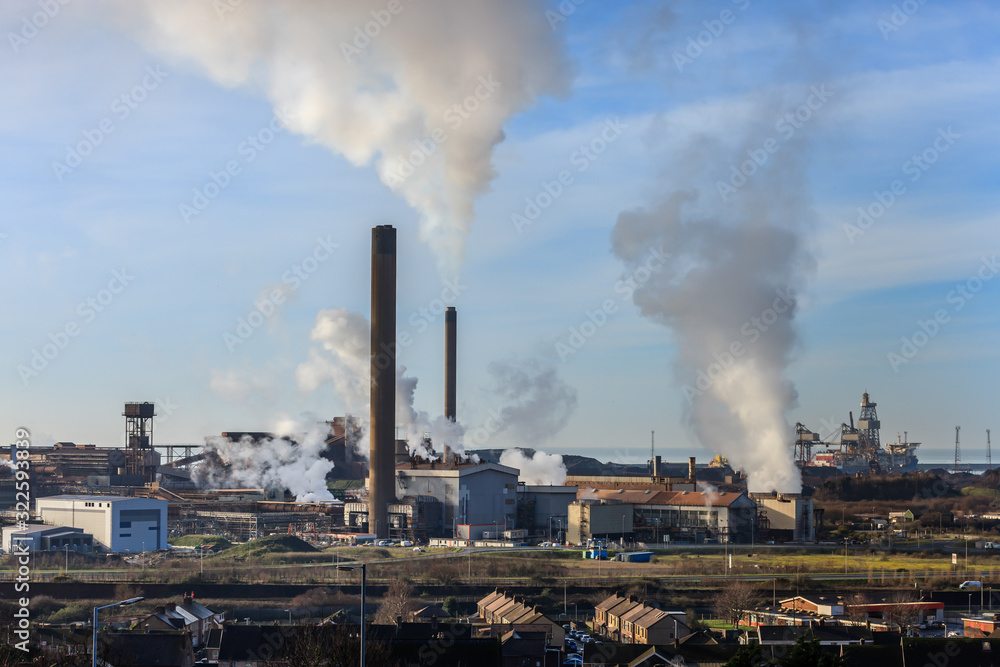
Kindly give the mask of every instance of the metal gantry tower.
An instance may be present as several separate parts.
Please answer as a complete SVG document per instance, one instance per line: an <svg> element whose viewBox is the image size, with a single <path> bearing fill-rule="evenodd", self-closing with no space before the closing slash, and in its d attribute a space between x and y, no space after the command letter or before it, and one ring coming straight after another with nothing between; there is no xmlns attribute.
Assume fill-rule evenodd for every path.
<svg viewBox="0 0 1000 667"><path fill-rule="evenodd" d="M130 402L125 404L123 415L126 419L126 474L141 477L144 483L154 481L155 469L151 456L152 446L153 424L155 416L154 404L146 402L141 403Z"/></svg>

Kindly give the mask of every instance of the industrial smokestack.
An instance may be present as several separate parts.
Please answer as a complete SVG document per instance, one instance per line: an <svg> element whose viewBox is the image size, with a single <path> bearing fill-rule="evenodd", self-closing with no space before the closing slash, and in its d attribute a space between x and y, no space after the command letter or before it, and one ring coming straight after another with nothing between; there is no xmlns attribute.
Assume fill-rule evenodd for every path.
<svg viewBox="0 0 1000 667"><path fill-rule="evenodd" d="M453 423L457 420L456 411L457 348L457 313L455 307L447 307L445 314L445 398L444 417ZM447 464L451 462L452 457L450 449L446 443L443 447L443 461Z"/></svg>
<svg viewBox="0 0 1000 667"><path fill-rule="evenodd" d="M370 437L369 498L368 508L369 530L380 538L388 538L387 504L395 500L394 481L395 427L396 322L396 231L391 225L373 227L372 234L370 409Z"/></svg>
<svg viewBox="0 0 1000 667"><path fill-rule="evenodd" d="M696 457L691 456L693 457L689 457L689 471L688 475L690 484L696 484L697 481L696 476Z"/></svg>

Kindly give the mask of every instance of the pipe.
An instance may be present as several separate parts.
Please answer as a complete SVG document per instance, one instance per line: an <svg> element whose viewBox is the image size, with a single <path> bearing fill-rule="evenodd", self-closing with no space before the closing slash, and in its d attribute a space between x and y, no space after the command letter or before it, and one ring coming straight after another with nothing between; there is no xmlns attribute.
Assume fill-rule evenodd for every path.
<svg viewBox="0 0 1000 667"><path fill-rule="evenodd" d="M372 231L370 400L370 455L369 478L369 532L380 538L389 538L387 505L394 500L395 410L396 334L396 231L391 225L375 226Z"/></svg>
<svg viewBox="0 0 1000 667"><path fill-rule="evenodd" d="M456 412L457 347L457 313L455 307L447 307L445 314L445 399L444 414L445 418L453 422L457 421ZM446 465L451 462L452 456L449 446L443 444L443 460Z"/></svg>
<svg viewBox="0 0 1000 667"><path fill-rule="evenodd" d="M690 484L697 484L696 473L696 457L689 457L689 470L688 475Z"/></svg>

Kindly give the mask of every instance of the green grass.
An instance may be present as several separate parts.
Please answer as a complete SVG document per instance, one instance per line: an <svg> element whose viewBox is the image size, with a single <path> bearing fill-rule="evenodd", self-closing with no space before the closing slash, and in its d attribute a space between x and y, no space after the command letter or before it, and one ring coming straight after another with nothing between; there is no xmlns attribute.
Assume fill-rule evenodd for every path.
<svg viewBox="0 0 1000 667"><path fill-rule="evenodd" d="M333 490L345 490L363 488L364 486L364 480L335 480L327 482L328 489Z"/></svg>
<svg viewBox="0 0 1000 667"><path fill-rule="evenodd" d="M190 547L200 547L204 545L214 545L217 550L226 550L233 546L225 537L210 535L186 535L173 538L170 542L173 546Z"/></svg>
<svg viewBox="0 0 1000 667"><path fill-rule="evenodd" d="M969 486L961 488L961 493L965 496L993 498L997 495L996 489L979 487L977 486Z"/></svg>
<svg viewBox="0 0 1000 667"><path fill-rule="evenodd" d="M731 630L738 629L730 623L720 619L703 619L698 622L703 626L709 628Z"/></svg>
<svg viewBox="0 0 1000 667"><path fill-rule="evenodd" d="M297 537L289 535L271 535L244 543L233 545L222 553L214 555L213 558L220 559L244 559L251 556L256 559L270 554L303 553L312 554L319 553L319 550Z"/></svg>

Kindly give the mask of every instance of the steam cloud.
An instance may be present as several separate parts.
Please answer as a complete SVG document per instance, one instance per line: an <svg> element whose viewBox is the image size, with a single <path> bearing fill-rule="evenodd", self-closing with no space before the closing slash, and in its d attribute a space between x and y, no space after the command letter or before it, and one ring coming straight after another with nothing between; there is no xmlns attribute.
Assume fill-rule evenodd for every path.
<svg viewBox="0 0 1000 667"><path fill-rule="evenodd" d="M256 442L247 436L237 442L221 436L207 438L204 450L205 459L193 471L192 478L199 488L262 488L266 490L289 490L299 502L313 502L334 501L326 485L326 475L333 467L333 463L321 457L329 429L326 423L317 423L305 432L299 432L300 426L285 423L278 426L279 433L285 433L287 437L269 438Z"/></svg>
<svg viewBox="0 0 1000 667"><path fill-rule="evenodd" d="M150 51L197 64L210 78L227 87L250 85L261 88L290 129L336 152L357 166L374 163L381 180L420 213L420 237L434 249L444 274L455 276L464 256L464 241L474 217L474 201L495 176L491 161L491 149L504 139L503 124L514 114L529 107L538 96L566 91L569 79L558 35L549 28L542 6L532 0L436 0L432 2L401 2L402 12L389 13L385 0L355 0L335 3L316 0L209 2L202 0L104 0L124 29Z"/></svg>
<svg viewBox="0 0 1000 667"><path fill-rule="evenodd" d="M577 407L577 391L563 380L552 363L538 359L512 360L491 362L488 369L492 377L492 391L504 407L500 410L500 427L497 432L507 432L520 441L529 444L543 441L555 435L565 426Z"/></svg>
<svg viewBox="0 0 1000 667"><path fill-rule="evenodd" d="M654 208L622 212L611 237L613 251L635 275L649 278L637 285L632 297L643 315L672 329L677 347L676 372L689 402L687 417L704 448L724 454L731 464L747 473L750 492L800 492L802 479L791 454L791 430L785 416L798 397L793 385L784 375L797 339L793 321L798 306L794 290L813 263L803 244L800 230L807 215L801 199L801 169L794 162L795 152L788 146L739 193L737 204L713 215L715 191L700 196L696 188L676 191ZM670 255L662 271L648 272L642 265L651 248L659 247ZM729 153L709 161L713 169L727 169Z"/></svg>
<svg viewBox="0 0 1000 667"><path fill-rule="evenodd" d="M494 433L506 432L524 444L533 444L553 436L564 427L577 406L577 392L562 380L553 364L536 359L498 361L490 364L492 398L501 404ZM300 390L308 392L329 382L351 411L357 414L366 413L369 406L370 350L370 323L364 315L344 309L327 309L318 314L310 338L322 345L309 350L307 358L295 371ZM439 459L444 444L455 454L466 457L463 439L466 430L460 422L452 422L441 415L434 417L413 407L418 378L406 375L406 367L400 365L396 372L396 423L402 428L410 453L429 459ZM424 436L429 436L436 453L427 446ZM363 444L362 450L367 451L367 444Z"/></svg>
<svg viewBox="0 0 1000 667"><path fill-rule="evenodd" d="M567 470L561 455L551 455L541 451L537 451L530 457L526 456L523 450L517 448L504 451L500 457L500 464L519 469L519 481L529 485L564 485L567 475Z"/></svg>
<svg viewBox="0 0 1000 667"><path fill-rule="evenodd" d="M369 408L370 351L370 323L364 315L344 309L320 310L310 337L322 345L322 349L314 348L309 350L307 360L297 367L296 376L299 388L304 391L312 391L328 381L351 412L366 414ZM407 440L410 453L429 459L441 458L424 443L424 435L430 437L434 446L440 452L443 445L448 445L456 455L465 456L461 439L465 431L460 423L450 421L442 415L432 418L426 411L418 411L413 407L418 378L407 376L405 367L399 366L396 371L396 422L403 430L403 438ZM359 447L367 458L367 433Z"/></svg>

